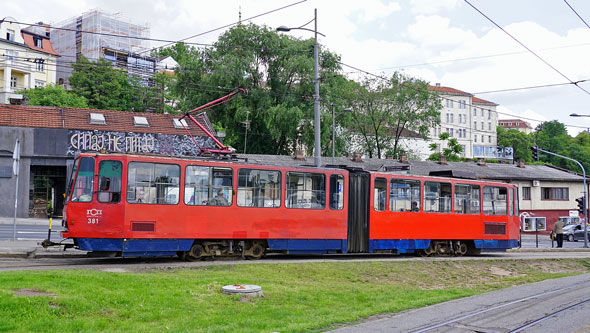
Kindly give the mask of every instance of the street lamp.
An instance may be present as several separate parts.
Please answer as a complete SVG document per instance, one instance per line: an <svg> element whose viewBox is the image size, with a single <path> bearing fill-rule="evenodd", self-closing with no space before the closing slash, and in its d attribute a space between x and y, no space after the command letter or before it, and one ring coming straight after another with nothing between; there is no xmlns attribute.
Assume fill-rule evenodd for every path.
<svg viewBox="0 0 590 333"><path fill-rule="evenodd" d="M321 147L320 124L320 105L319 82L319 69L318 71L319 63L318 57L319 47L317 41L317 35L326 36L317 31L317 9L314 9L314 23L315 25L313 30L301 27L291 28L284 26L279 26L275 31L288 32L292 30L304 30L314 32L314 84L315 88L314 95L314 161L316 167L321 167Z"/></svg>
<svg viewBox="0 0 590 333"><path fill-rule="evenodd" d="M332 130L332 165L334 165L335 151L335 116L336 118L335 111L335 106L336 105L332 104ZM349 108L347 108L340 112L336 115L339 115L353 111Z"/></svg>
<svg viewBox="0 0 590 333"><path fill-rule="evenodd" d="M587 194L586 183L586 179L584 179L584 199L585 197L584 203L586 207L584 207L584 213L585 217L584 226L584 248L588 248L588 240L587 227L589 218L588 209L590 206L588 203L589 198L586 198ZM571 113L570 116L573 117L590 117L590 115L582 115L575 113ZM590 135L590 129L589 127L588 132Z"/></svg>

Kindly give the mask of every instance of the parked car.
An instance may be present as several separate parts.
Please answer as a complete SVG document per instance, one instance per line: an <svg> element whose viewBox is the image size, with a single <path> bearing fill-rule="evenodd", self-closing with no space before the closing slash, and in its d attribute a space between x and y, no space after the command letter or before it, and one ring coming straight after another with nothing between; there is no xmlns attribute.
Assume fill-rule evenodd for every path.
<svg viewBox="0 0 590 333"><path fill-rule="evenodd" d="M583 239L583 225L581 224L569 224L563 227L564 234L564 240L571 241L569 242L576 241L578 240L575 237L575 232L579 232L581 236L581 239Z"/></svg>

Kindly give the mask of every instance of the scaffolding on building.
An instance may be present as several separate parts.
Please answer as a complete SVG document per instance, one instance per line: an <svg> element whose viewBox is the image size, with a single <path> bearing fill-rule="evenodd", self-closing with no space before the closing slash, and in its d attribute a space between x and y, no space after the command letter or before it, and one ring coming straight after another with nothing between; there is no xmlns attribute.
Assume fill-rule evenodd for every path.
<svg viewBox="0 0 590 333"><path fill-rule="evenodd" d="M105 50L114 51L131 55L143 52L150 49L149 41L145 39L150 37L150 29L149 24L140 25L132 23L119 13L108 13L99 9L95 9L77 16L52 25L50 36L55 51L61 55L58 61L57 79L59 84L66 84L72 72L71 64L75 62L81 55L92 61L105 58ZM153 71L147 66L137 66L137 61L132 61L125 66L119 61L115 61L112 65L126 69L133 75L153 77Z"/></svg>

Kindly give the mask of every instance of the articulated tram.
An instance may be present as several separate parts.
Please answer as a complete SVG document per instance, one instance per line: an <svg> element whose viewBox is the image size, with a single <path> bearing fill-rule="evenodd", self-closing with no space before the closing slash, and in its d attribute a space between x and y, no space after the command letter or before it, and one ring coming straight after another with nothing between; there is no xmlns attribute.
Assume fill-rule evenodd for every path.
<svg viewBox="0 0 590 333"><path fill-rule="evenodd" d="M519 230L517 188L513 185L494 182L364 171L350 168L323 168L262 164L248 161L138 155L81 153L76 156L66 196L62 237L72 239L75 248L100 254L119 256L178 256L191 261L207 257L232 255L255 259L272 252L290 254L313 253L416 253L426 256L436 254L467 255L480 253L482 249L504 250L518 246Z"/></svg>

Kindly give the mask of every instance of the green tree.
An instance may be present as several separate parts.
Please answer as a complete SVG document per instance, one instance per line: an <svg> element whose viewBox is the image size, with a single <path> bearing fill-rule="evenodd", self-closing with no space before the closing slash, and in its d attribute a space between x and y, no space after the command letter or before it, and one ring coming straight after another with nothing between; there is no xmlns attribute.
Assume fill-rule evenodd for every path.
<svg viewBox="0 0 590 333"><path fill-rule="evenodd" d="M149 110L155 110L157 105L156 90L145 81L138 77L129 74L124 70L113 67L110 61L104 59L100 59L94 62L90 61L82 56L76 63L72 64L73 72L69 80L74 93L85 98L91 108L142 112Z"/></svg>
<svg viewBox="0 0 590 333"><path fill-rule="evenodd" d="M239 87L247 89L250 93L247 97L239 96L232 101L212 109L207 113L213 122L222 124L227 130L224 143L241 149L247 139L248 153L279 154L291 154L302 142L311 155L313 147L313 56L312 51L313 39L299 40L285 34L278 34L270 29L252 24L235 26L220 36L214 47L200 52L182 45L176 45L171 50L161 51L180 58L174 58L181 66L176 72L175 91L180 102L179 106L181 110L189 110L214 100ZM320 55L320 67L324 78L322 82L322 97L329 91L338 91L331 85L341 83L332 76L340 69L338 62L339 57L327 51L322 51ZM331 120L323 116L322 127L322 151L329 151L329 139ZM246 139L245 126L246 121L250 122Z"/></svg>
<svg viewBox="0 0 590 333"><path fill-rule="evenodd" d="M567 156L567 149L573 139L568 134L565 125L556 120L544 122L537 126L533 135L535 143L539 148L559 154ZM547 154L539 153L539 160L556 166L565 167L567 164L564 159ZM576 157L568 156L574 158Z"/></svg>
<svg viewBox="0 0 590 333"><path fill-rule="evenodd" d="M435 151L439 149L436 143L429 144L430 149L435 152L431 154L428 159L430 160L437 161L439 160L441 156L445 157L447 161L460 161L461 159L460 154L462 153L463 149L456 138L450 138L450 134L445 132L440 134L439 138L443 143L447 140L447 147L442 149L442 153Z"/></svg>
<svg viewBox="0 0 590 333"><path fill-rule="evenodd" d="M25 89L18 92L22 94L27 98L30 105L65 107L82 108L87 108L88 104L85 98L77 95L74 93L66 91L62 86L50 85L45 87L39 87L32 89Z"/></svg>
<svg viewBox="0 0 590 333"><path fill-rule="evenodd" d="M497 126L498 145L505 147L513 147L514 156L513 154L514 160L521 159L528 163L532 162L532 155L531 146L533 146L532 141L532 136L525 133L515 129L506 129L501 126Z"/></svg>
<svg viewBox="0 0 590 333"><path fill-rule="evenodd" d="M401 153L400 142L403 133L410 131L414 132L424 137L428 135L430 129L440 123L440 111L442 107L439 96L428 91L428 84L424 81L409 77L395 72L388 81L377 78L367 78L356 90L353 103L354 117L354 130L363 136L366 150L370 157L383 157L383 152L388 151L397 156Z"/></svg>

